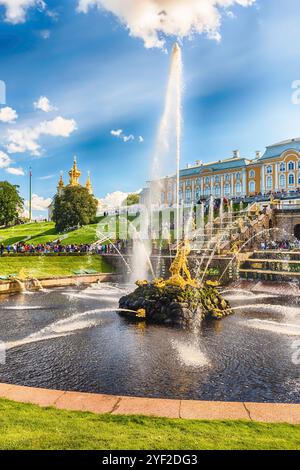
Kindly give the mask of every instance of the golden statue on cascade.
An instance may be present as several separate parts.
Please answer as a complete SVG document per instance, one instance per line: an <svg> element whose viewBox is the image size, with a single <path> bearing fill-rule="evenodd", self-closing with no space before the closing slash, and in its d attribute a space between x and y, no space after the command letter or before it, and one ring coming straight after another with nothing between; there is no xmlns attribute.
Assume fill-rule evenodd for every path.
<svg viewBox="0 0 300 470"><path fill-rule="evenodd" d="M169 270L171 274L170 278L166 280L162 278L157 278L152 281L151 284L158 288L163 288L166 286L177 286L183 288L188 285L195 287L201 287L201 284L197 280L192 278L192 276L188 267L188 257L191 251L191 249L189 240L186 239L177 244L177 252ZM142 287L149 285L148 280L139 280L135 282L137 286Z"/></svg>
<svg viewBox="0 0 300 470"><path fill-rule="evenodd" d="M186 239L179 243L177 247L177 252L176 256L171 265L170 270L171 276L164 284L168 285L178 286L183 288L187 285L199 287L199 282L192 278L191 274L188 267L188 257L191 251L190 242Z"/></svg>

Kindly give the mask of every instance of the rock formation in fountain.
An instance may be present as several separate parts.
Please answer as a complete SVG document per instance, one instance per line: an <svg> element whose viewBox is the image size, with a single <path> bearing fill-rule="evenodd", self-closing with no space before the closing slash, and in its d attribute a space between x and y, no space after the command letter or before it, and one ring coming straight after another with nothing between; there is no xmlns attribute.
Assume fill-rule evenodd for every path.
<svg viewBox="0 0 300 470"><path fill-rule="evenodd" d="M137 281L137 289L132 293L121 298L119 304L121 309L134 311L137 313L127 312L120 312L121 315L137 320L144 320L150 323L162 324L184 328L196 327L200 325L203 319L213 319L218 320L232 313L232 310L229 304L219 293L216 287L211 283L200 284L197 280L193 279L188 268L188 256L190 252L189 242L185 239L178 247L176 256L171 266L170 271L171 275L169 279L165 280L161 279L155 279L151 282L146 281Z"/></svg>

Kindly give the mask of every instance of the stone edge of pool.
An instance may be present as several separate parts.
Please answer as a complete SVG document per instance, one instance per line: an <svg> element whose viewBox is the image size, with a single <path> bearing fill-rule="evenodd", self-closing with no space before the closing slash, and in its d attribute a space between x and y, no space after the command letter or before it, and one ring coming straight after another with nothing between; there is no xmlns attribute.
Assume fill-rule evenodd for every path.
<svg viewBox="0 0 300 470"><path fill-rule="evenodd" d="M218 402L190 400L149 398L130 397L55 390L29 387L0 383L0 398L37 405L41 407L52 407L65 410L90 412L98 414L125 415L140 415L171 418L205 420L239 420L272 423L279 423L300 424L300 404L266 403L234 402Z"/></svg>
<svg viewBox="0 0 300 470"><path fill-rule="evenodd" d="M24 287L33 290L39 290L40 287L45 288L51 288L64 287L78 285L87 285L92 284L98 282L117 282L122 280L122 275L117 274L113 273L98 273L96 274L85 274L73 276L52 277L46 278L42 278L38 279L38 284L35 285L33 280L24 281ZM19 293L20 291L20 286L16 280L12 279L6 280L0 280L0 294Z"/></svg>

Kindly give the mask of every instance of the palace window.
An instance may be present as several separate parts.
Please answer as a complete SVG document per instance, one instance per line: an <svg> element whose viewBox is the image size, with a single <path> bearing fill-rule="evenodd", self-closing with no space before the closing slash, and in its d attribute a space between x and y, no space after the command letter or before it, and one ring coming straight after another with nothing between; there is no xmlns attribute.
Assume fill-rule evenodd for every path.
<svg viewBox="0 0 300 470"><path fill-rule="evenodd" d="M227 181L229 181L230 177L229 174L226 174L225 179Z"/></svg>
<svg viewBox="0 0 300 470"><path fill-rule="evenodd" d="M215 177L215 182L218 183L220 182L220 177L218 176Z"/></svg>
<svg viewBox="0 0 300 470"><path fill-rule="evenodd" d="M180 190L179 193L179 202L182 202L183 194L182 190Z"/></svg>
<svg viewBox="0 0 300 470"><path fill-rule="evenodd" d="M211 194L210 189L211 188L207 187L205 189L205 196L209 196Z"/></svg>
<svg viewBox="0 0 300 470"><path fill-rule="evenodd" d="M161 194L161 202L164 203L165 201L165 194L163 191Z"/></svg>
<svg viewBox="0 0 300 470"><path fill-rule="evenodd" d="M237 183L236 186L236 193L237 195L241 194L242 188L241 183Z"/></svg>
<svg viewBox="0 0 300 470"><path fill-rule="evenodd" d="M285 175L281 174L283 175L280 175L280 186L281 188L285 188L286 186L286 179Z"/></svg>
<svg viewBox="0 0 300 470"><path fill-rule="evenodd" d="M281 163L280 166L280 171L284 172L285 170L286 172L286 167L285 163Z"/></svg>
<svg viewBox="0 0 300 470"><path fill-rule="evenodd" d="M298 176L298 186L300 186L300 173Z"/></svg>
<svg viewBox="0 0 300 470"><path fill-rule="evenodd" d="M250 181L249 184L249 191L250 193L254 193L255 191L255 181Z"/></svg>
<svg viewBox="0 0 300 470"><path fill-rule="evenodd" d="M196 181L196 185L200 185L200 178L197 178Z"/></svg>
<svg viewBox="0 0 300 470"><path fill-rule="evenodd" d="M186 186L191 186L191 181L190 180L186 180Z"/></svg>
<svg viewBox="0 0 300 470"><path fill-rule="evenodd" d="M240 180L241 176L241 174L239 173L236 174L236 179L239 180Z"/></svg>
<svg viewBox="0 0 300 470"><path fill-rule="evenodd" d="M209 184L210 182L210 178L208 177L207 176L205 182L206 180L206 184Z"/></svg>
<svg viewBox="0 0 300 470"><path fill-rule="evenodd" d="M224 191L226 196L229 196L231 191L230 190L230 186L231 185L227 184L225 186L225 191Z"/></svg>
<svg viewBox="0 0 300 470"><path fill-rule="evenodd" d="M173 194L170 190L168 193L168 204L171 204L173 199Z"/></svg>
<svg viewBox="0 0 300 470"><path fill-rule="evenodd" d="M196 187L196 191L195 195L196 197L196 201L197 201L199 200L201 196L201 192L199 187Z"/></svg>
<svg viewBox="0 0 300 470"><path fill-rule="evenodd" d="M290 174L288 178L289 184L289 186L293 186L295 183L295 178L294 174Z"/></svg>
<svg viewBox="0 0 300 470"><path fill-rule="evenodd" d="M273 186L273 179L270 175L267 179L266 184L266 186L268 190L272 190Z"/></svg>
<svg viewBox="0 0 300 470"><path fill-rule="evenodd" d="M300 160L298 160L298 169L300 169Z"/></svg>
<svg viewBox="0 0 300 470"><path fill-rule="evenodd" d="M290 161L288 164L288 170L290 171L294 171L295 167L295 165L293 161Z"/></svg>
<svg viewBox="0 0 300 470"><path fill-rule="evenodd" d="M271 165L270 164L267 168L267 174L272 174L273 169Z"/></svg>
<svg viewBox="0 0 300 470"><path fill-rule="evenodd" d="M255 171L253 170L251 170L249 175L251 179L252 178L255 178Z"/></svg>
<svg viewBox="0 0 300 470"><path fill-rule="evenodd" d="M186 196L186 202L189 203L191 202L191 191L192 190L188 189L185 194Z"/></svg>
<svg viewBox="0 0 300 470"><path fill-rule="evenodd" d="M215 189L215 196L218 197L222 194L221 193L220 186L216 186Z"/></svg>

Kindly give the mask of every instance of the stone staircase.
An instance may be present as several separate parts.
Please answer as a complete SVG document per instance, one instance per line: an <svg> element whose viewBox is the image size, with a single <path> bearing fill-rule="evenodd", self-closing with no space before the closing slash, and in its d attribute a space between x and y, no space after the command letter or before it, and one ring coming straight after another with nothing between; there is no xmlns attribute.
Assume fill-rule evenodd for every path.
<svg viewBox="0 0 300 470"><path fill-rule="evenodd" d="M239 271L240 278L250 280L263 280L270 281L295 280L300 281L300 251L287 251L281 250L280 252L272 250L268 251L268 250L263 251L255 250L244 262L240 262Z"/></svg>
<svg viewBox="0 0 300 470"><path fill-rule="evenodd" d="M234 244L239 248L248 242L248 246L244 246L247 252L257 244L259 236L265 237L268 230L272 230L273 222L273 209L267 208L263 211L258 211L256 205L252 205L245 211L236 212L231 214L225 213L222 218L219 217L215 218L213 224L207 223L202 232L198 233L196 239L193 243L193 249L200 252L212 252L216 250L216 244L218 253L229 252Z"/></svg>

